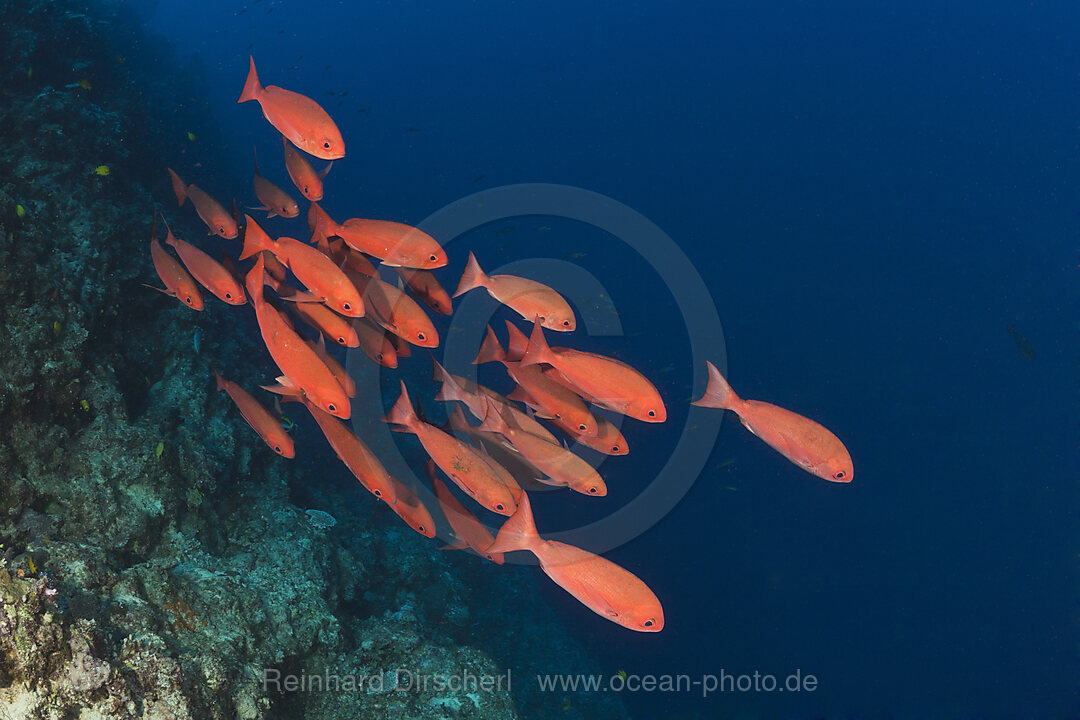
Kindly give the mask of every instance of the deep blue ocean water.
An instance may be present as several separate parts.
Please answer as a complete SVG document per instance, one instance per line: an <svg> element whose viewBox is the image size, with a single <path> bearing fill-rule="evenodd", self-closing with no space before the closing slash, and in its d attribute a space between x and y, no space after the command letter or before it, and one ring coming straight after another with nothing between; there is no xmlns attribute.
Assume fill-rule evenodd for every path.
<svg viewBox="0 0 1080 720"><path fill-rule="evenodd" d="M326 208L336 217L375 217L417 223L470 194L517 183L555 183L603 194L647 217L675 241L706 283L723 324L730 381L743 397L770 401L820 420L844 440L855 461L855 482L841 487L804 474L727 418L709 463L685 499L652 528L605 555L643 577L664 601L667 627L658 635L634 634L597 618L549 583L536 583L607 673L813 673L818 689L801 693L624 693L633 717L1076 717L1078 698L1077 474L1078 240L1080 5L1048 2L666 2L202 2L160 2L147 25L206 75L208 108L227 142L164 159L204 167L184 177L222 195L255 198L225 178L249 176L252 144L259 147L263 173L287 187L276 136L253 104L236 105L252 51L263 82L303 92L323 103L344 132L348 154L328 174ZM688 399L704 385L704 368L690 364L691 339L665 282L631 249L594 228L561 218L531 217L493 221L454 241L443 283L453 288L471 247L486 267L539 257L570 261L593 274L608 289L625 334L614 339L575 333L574 346L619 353L657 382L672 416L664 426L625 425L633 453L603 466L615 507L652 481L686 423ZM549 498L536 504L541 532L590 520L596 507ZM1013 324L1037 352L1033 360L1022 355L1007 331ZM304 237L299 220L266 227Z"/></svg>

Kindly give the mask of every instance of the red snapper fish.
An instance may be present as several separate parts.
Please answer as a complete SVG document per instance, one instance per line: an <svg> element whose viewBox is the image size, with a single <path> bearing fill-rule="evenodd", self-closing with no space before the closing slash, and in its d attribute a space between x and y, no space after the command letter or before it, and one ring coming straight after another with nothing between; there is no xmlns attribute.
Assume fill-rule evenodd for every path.
<svg viewBox="0 0 1080 720"><path fill-rule="evenodd" d="M434 462L429 460L427 467L427 472L430 479L441 510L452 528L456 541L446 545L441 549L463 549L468 548L496 564L504 564L503 555L499 553L488 553L487 548L494 543L494 538L484 525L462 505L442 481L437 477Z"/></svg>
<svg viewBox="0 0 1080 720"><path fill-rule="evenodd" d="M173 258L162 246L160 242L156 237L156 221L157 217L155 212L150 241L152 260L156 271L167 289L162 289L149 285L145 286L167 295L175 297L185 305L195 310L200 311L204 309L204 302L197 283L180 262Z"/></svg>
<svg viewBox="0 0 1080 720"><path fill-rule="evenodd" d="M399 222L353 218L337 224L319 205L313 204L309 212L308 221L312 230L330 237L337 236L342 238L347 245L360 252L380 259L384 265L420 269L432 269L445 266L448 261L445 252L435 239L420 229Z"/></svg>
<svg viewBox="0 0 1080 720"><path fill-rule="evenodd" d="M317 172L306 159L287 138L282 137L284 158L288 175L297 189L310 201L317 202L323 198L324 190L323 180L330 170L332 163L328 165L321 171Z"/></svg>
<svg viewBox="0 0 1080 720"><path fill-rule="evenodd" d="M332 372L313 349L286 323L281 314L264 299L263 286L265 271L261 253L253 269L247 274L246 283L248 294L255 311L262 338L280 372L303 392L319 408L341 419L349 419L351 410L347 394Z"/></svg>
<svg viewBox="0 0 1080 720"><path fill-rule="evenodd" d="M190 199L200 217L207 226L211 234L215 234L226 239L232 239L238 237L238 227L236 221L226 208L209 195L193 184L188 185L169 167L169 172L173 189L178 201L178 205L182 207L186 200Z"/></svg>
<svg viewBox="0 0 1080 720"><path fill-rule="evenodd" d="M709 378L705 393L702 398L691 403L696 406L723 409L735 412L744 426L790 461L816 476L834 482L849 483L853 478L853 464L846 447L834 434L818 423L795 413L766 402L740 399L719 371L711 362L707 362Z"/></svg>
<svg viewBox="0 0 1080 720"><path fill-rule="evenodd" d="M391 505L391 509L412 528L418 533L428 538L433 538L435 534L435 523L430 513L420 500L412 488L390 476L396 492L397 502Z"/></svg>
<svg viewBox="0 0 1080 720"><path fill-rule="evenodd" d="M254 172L253 185L256 196L262 204L261 209L267 211L267 217L281 216L287 218L293 218L299 216L299 208L297 202L290 197L285 191L261 175L259 168L256 154L254 164Z"/></svg>
<svg viewBox="0 0 1080 720"><path fill-rule="evenodd" d="M304 95L272 85L264 87L259 82L253 57L249 56L249 71L238 104L253 100L258 102L265 117L272 125L299 148L320 159L332 160L345 156L344 143L339 130L326 111L314 101Z"/></svg>
<svg viewBox="0 0 1080 720"><path fill-rule="evenodd" d="M175 250L191 274L199 283L221 300L231 305L246 305L247 299L242 285L223 265L195 246L174 236L166 221L167 236L165 242Z"/></svg>
<svg viewBox="0 0 1080 720"><path fill-rule="evenodd" d="M470 251L467 266L453 297L458 297L477 287L484 287L494 299L507 306L529 322L539 317L544 328L559 331L573 331L576 327L575 315L566 300L557 292L548 286L533 280L512 275L500 275L488 276L480 267L474 255Z"/></svg>
<svg viewBox="0 0 1080 720"><path fill-rule="evenodd" d="M286 458L295 458L294 442L277 418L249 393L237 384L224 378L214 369L217 390L226 392L238 408L246 421L265 443L275 452Z"/></svg>
<svg viewBox="0 0 1080 720"><path fill-rule="evenodd" d="M523 493L516 512L504 523L497 536L495 543L486 550L490 553L526 550L538 557L541 568L553 581L598 615L629 629L640 632L659 632L664 626L663 609L657 597L643 581L620 566L588 551L561 542L544 540L538 534L527 495Z"/></svg>

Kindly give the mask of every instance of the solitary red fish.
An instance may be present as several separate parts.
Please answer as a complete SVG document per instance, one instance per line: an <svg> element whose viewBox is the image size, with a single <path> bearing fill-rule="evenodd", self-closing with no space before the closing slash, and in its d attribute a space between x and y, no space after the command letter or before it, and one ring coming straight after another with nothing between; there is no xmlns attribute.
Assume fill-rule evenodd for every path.
<svg viewBox="0 0 1080 720"><path fill-rule="evenodd" d="M288 174L297 189L310 201L317 202L323 198L324 190L323 180L330 170L332 163L328 165L321 171L317 172L306 159L287 138L283 137L284 160Z"/></svg>
<svg viewBox="0 0 1080 720"><path fill-rule="evenodd" d="M174 236L165 222L167 232L166 243L175 249L186 267L196 280L221 300L231 305L246 305L247 299L242 285L223 265L195 246Z"/></svg>
<svg viewBox="0 0 1080 720"><path fill-rule="evenodd" d="M494 544L486 550L490 553L526 550L538 557L541 568L552 580L586 606L601 616L626 628L641 632L659 632L664 626L663 609L657 597L645 583L625 569L597 555L565 543L544 540L538 534L527 495L523 493L516 512L502 526Z"/></svg>
<svg viewBox="0 0 1080 720"><path fill-rule="evenodd" d="M298 204L282 189L264 177L260 173L256 154L255 159L253 185L256 196L262 204L262 209L267 211L267 217L281 216L287 218L293 218L298 216L299 212Z"/></svg>
<svg viewBox="0 0 1080 720"><path fill-rule="evenodd" d="M247 422L270 448L285 458L293 458L295 455L293 439L288 434L278 419L247 391L234 382L227 380L214 369L217 391L225 391L236 405Z"/></svg>
<svg viewBox="0 0 1080 720"><path fill-rule="evenodd" d="M345 156L344 143L339 130L327 112L317 103L304 95L272 85L264 88L259 82L253 57L249 57L249 71L238 104L253 100L258 102L266 119L280 132L302 150L320 159L333 160Z"/></svg>
<svg viewBox="0 0 1080 720"><path fill-rule="evenodd" d="M818 477L835 482L848 483L853 479L853 464L847 449L834 434L816 422L795 413L766 402L744 400L737 396L721 373L711 362L707 362L709 378L705 393L702 398L691 403L696 406L724 409L735 412L744 426L792 462Z"/></svg>
<svg viewBox="0 0 1080 720"><path fill-rule="evenodd" d="M546 285L530 279L511 275L487 275L480 267L474 255L470 251L467 265L453 297L458 297L477 287L484 287L494 299L507 306L530 322L539 317L544 328L560 331L573 331L576 327L575 315L567 302L558 292Z"/></svg>
<svg viewBox="0 0 1080 720"><path fill-rule="evenodd" d="M199 216L209 228L210 234L215 234L226 239L232 239L238 237L238 227L236 221L226 208L209 195L193 184L187 185L170 167L169 172L173 189L180 207L187 199L191 200Z"/></svg>

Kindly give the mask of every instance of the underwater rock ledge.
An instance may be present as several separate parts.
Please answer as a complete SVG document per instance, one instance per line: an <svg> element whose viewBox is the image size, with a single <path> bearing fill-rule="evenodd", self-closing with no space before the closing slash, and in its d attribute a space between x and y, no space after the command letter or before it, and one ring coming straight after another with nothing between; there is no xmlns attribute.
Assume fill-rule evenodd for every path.
<svg viewBox="0 0 1080 720"><path fill-rule="evenodd" d="M26 2L0 1L0 73L3 79L0 131L8 151L0 158L0 432L0 718L341 718L620 718L626 715L616 697L583 695L545 697L528 683L528 671L596 671L534 591L528 570L508 568L499 573L467 557L450 557L395 524L345 478L318 487L269 451L214 390L208 367L216 363L250 386L266 378L261 354L218 313L193 314L139 285L154 275L145 249L154 202L170 198L158 154L192 130L209 139L216 132L199 108L181 108L157 118L148 108L170 108L198 92L198 79L176 71L161 41L146 37L123 3ZM425 673L503 675L512 657L514 672L526 674L512 693L419 691L284 693L262 685L264 671L371 675L402 667ZM293 499L298 486L338 523L316 523ZM545 641L524 658L522 636ZM192 238L201 233L178 219L173 228ZM311 463L338 468L327 450Z"/></svg>

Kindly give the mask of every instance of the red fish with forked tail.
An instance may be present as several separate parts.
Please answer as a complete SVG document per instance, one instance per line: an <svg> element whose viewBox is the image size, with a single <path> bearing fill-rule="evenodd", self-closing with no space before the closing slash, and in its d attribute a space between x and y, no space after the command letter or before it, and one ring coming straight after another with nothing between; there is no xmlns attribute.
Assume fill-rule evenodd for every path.
<svg viewBox="0 0 1080 720"><path fill-rule="evenodd" d="M245 305L247 300L243 287L227 268L193 245L174 236L166 221L167 237L165 243L174 248L189 271L199 283L221 300L231 305Z"/></svg>
<svg viewBox="0 0 1080 720"><path fill-rule="evenodd" d="M255 159L253 185L256 196L262 204L262 209L268 212L267 217L281 216L287 218L293 218L299 216L299 208L297 202L290 197L285 191L261 175L256 154Z"/></svg>
<svg viewBox="0 0 1080 720"><path fill-rule="evenodd" d="M238 104L253 100L258 102L265 117L272 125L299 148L320 159L332 160L345 156L344 143L339 130L327 112L317 103L304 95L272 85L264 87L259 82L253 58L249 56L249 71Z"/></svg>
<svg viewBox="0 0 1080 720"><path fill-rule="evenodd" d="M720 372L711 362L706 362L709 375L707 388L702 398L691 403L696 406L730 410L735 412L744 426L792 462L818 477L835 482L848 483L853 479L853 464L847 449L834 434L816 422L795 413L769 403L743 399L736 395Z"/></svg>
<svg viewBox="0 0 1080 720"><path fill-rule="evenodd" d="M517 511L502 526L493 545L486 550L491 553L527 550L538 558L542 570L555 582L587 607L603 617L629 629L641 632L659 632L664 626L663 609L657 597L645 583L625 569L597 555L565 543L544 540L538 534L527 495L523 493Z"/></svg>
<svg viewBox="0 0 1080 720"><path fill-rule="evenodd" d="M440 508L450 525L456 538L455 542L446 545L441 549L461 549L470 548L487 559L497 564L504 562L502 553L488 553L487 548L494 543L494 538L484 525L463 506L441 480L437 476L434 462L429 460L426 469L434 490Z"/></svg>
<svg viewBox="0 0 1080 720"><path fill-rule="evenodd" d="M217 390L226 392L236 405L247 422L270 448L283 457L292 459L295 455L293 439L288 434L278 419L248 392L234 382L227 380L214 370Z"/></svg>
<svg viewBox="0 0 1080 720"><path fill-rule="evenodd" d="M238 237L238 227L236 221L226 208L205 192L193 184L188 185L169 167L169 172L173 189L178 201L179 206L183 206L184 202L190 199L200 217L208 227L210 234L215 234L226 239L232 239Z"/></svg>
<svg viewBox="0 0 1080 720"><path fill-rule="evenodd" d="M162 246L160 242L156 237L156 221L157 217L155 212L150 243L152 260L156 271L167 289L162 289L149 285L145 286L170 296L175 297L187 306L195 310L200 311L204 309L204 302L197 283L181 263L171 256Z"/></svg>

